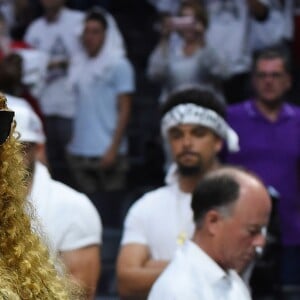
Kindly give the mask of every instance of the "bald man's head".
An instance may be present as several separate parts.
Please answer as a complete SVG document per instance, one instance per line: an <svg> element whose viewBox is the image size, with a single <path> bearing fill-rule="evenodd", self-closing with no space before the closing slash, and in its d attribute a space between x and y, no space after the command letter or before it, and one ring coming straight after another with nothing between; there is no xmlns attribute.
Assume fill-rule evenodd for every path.
<svg viewBox="0 0 300 300"><path fill-rule="evenodd" d="M271 201L267 191L260 179L254 175L244 170L232 167L225 167L208 174L199 184L193 193L192 202L192 208L194 213L194 217L199 235L201 241L208 243L211 254L220 265L225 269L247 264L253 257L255 253L255 248L264 246L265 242L265 238L262 233L262 229L267 226L271 209Z"/></svg>

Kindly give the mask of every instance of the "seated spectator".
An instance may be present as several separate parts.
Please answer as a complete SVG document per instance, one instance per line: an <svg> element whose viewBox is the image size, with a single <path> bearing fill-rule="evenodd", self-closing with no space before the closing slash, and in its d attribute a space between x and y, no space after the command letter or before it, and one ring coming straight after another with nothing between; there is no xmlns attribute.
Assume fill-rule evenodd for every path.
<svg viewBox="0 0 300 300"><path fill-rule="evenodd" d="M241 279L234 269L246 265L255 257L256 247L262 247L265 243L265 237L262 230L267 225L271 208L271 202L267 190L257 178L244 171L227 167L212 172L199 183L193 193L191 205L196 226L192 241L187 241L177 252L170 264L154 284L149 296L149 300L173 299L202 300L217 300L221 299L236 300L242 300L251 299L249 292Z"/></svg>
<svg viewBox="0 0 300 300"><path fill-rule="evenodd" d="M60 257L67 271L85 290L87 295L86 299L94 299L96 289L101 269L100 260L100 247L102 230L99 216L96 210L86 196L51 178L47 169L37 158L41 149L45 141L45 137L43 131L40 120L27 103L22 100L8 97L9 106L14 110L17 124L16 130L20 135L20 141L23 145L24 159L28 174L26 178L29 188L28 193L28 197L36 211L36 216L46 237L45 242L48 242L55 255Z"/></svg>
<svg viewBox="0 0 300 300"><path fill-rule="evenodd" d="M226 75L225 64L218 59L213 49L207 46L205 38L206 29L208 24L207 17L203 8L199 4L192 2L184 2L181 6L178 17L173 17L169 15L163 15L161 25L161 40L151 55L149 60L148 71L148 77L152 80L161 83L163 90L161 101L165 100L167 94L175 88L183 84L190 83L210 83L220 85L218 80ZM174 32L177 32L180 36L173 44Z"/></svg>

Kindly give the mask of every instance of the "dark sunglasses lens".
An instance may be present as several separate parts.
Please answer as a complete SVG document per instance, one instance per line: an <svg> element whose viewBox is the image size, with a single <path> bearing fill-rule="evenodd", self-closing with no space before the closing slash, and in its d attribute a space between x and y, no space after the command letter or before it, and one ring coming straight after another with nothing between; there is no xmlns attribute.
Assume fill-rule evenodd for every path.
<svg viewBox="0 0 300 300"><path fill-rule="evenodd" d="M11 124L13 120L14 114L14 112L10 111L0 111L0 145L2 145L7 139L10 133L11 128Z"/></svg>

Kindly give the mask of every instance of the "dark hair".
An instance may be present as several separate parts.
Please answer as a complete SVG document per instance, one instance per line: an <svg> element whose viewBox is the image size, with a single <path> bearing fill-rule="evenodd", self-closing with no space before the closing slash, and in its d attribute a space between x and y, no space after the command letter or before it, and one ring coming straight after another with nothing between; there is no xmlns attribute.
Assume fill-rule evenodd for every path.
<svg viewBox="0 0 300 300"><path fill-rule="evenodd" d="M174 107L180 104L191 103L195 104L202 107L213 110L219 115L225 119L225 104L221 101L223 101L217 93L211 88L205 86L197 85L188 85L190 86L185 86L171 93L170 94L166 101L163 105L161 109L161 118L169 111Z"/></svg>
<svg viewBox="0 0 300 300"><path fill-rule="evenodd" d="M282 61L286 72L291 73L291 66L290 57L287 52L279 48L274 47L272 48L268 48L258 52L255 56L254 59L253 67L252 71L255 72L257 67L258 62L262 60L266 60L281 59Z"/></svg>
<svg viewBox="0 0 300 300"><path fill-rule="evenodd" d="M2 92L14 95L16 94L16 89L18 88L19 89L21 85L22 79L22 58L19 54L15 53L11 53L6 56L1 60L0 65L0 89Z"/></svg>
<svg viewBox="0 0 300 300"><path fill-rule="evenodd" d="M228 173L220 173L222 174L217 173L217 174L212 175L205 178L200 182L194 191L192 197L192 201L191 206L193 211L195 223L199 226L203 220L204 217L207 212L213 209L217 210L225 207L230 209L230 205L234 203L238 199L240 192L240 186L234 176Z"/></svg>
<svg viewBox="0 0 300 300"><path fill-rule="evenodd" d="M85 22L92 21L96 21L102 24L105 31L107 29L108 25L108 23L105 16L105 12L99 7L94 7L88 11L85 18Z"/></svg>
<svg viewBox="0 0 300 300"><path fill-rule="evenodd" d="M199 3L197 1L193 1L189 0L190 1L183 1L180 7L179 12L181 13L183 9L187 8L191 8L194 11L195 15L195 19L203 24L205 28L207 28L209 24L208 20L208 16L206 11L204 7Z"/></svg>
<svg viewBox="0 0 300 300"><path fill-rule="evenodd" d="M7 21L5 17L5 16L1 10L0 13L0 22L7 23Z"/></svg>

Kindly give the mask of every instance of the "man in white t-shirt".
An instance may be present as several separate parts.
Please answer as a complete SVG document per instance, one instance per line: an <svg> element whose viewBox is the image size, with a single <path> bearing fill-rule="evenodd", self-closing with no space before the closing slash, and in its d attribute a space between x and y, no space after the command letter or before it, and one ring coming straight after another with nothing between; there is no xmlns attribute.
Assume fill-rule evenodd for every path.
<svg viewBox="0 0 300 300"><path fill-rule="evenodd" d="M115 205L120 198L119 194L126 188L126 179L128 167L127 153L128 147L126 135L126 129L130 118L132 97L135 88L134 71L133 67L116 41L110 38L109 31L109 23L104 12L94 7L87 14L84 21L84 27L82 39L83 49L76 57L75 61L70 70L69 85L73 88L76 99L76 111L74 119L74 128L71 141L68 145L68 161L78 189L83 192L88 194L91 199L100 210L105 218L103 221L105 225L113 225L119 218L119 204Z"/></svg>
<svg viewBox="0 0 300 300"><path fill-rule="evenodd" d="M7 96L10 108L15 112L15 117L17 124L16 130L20 135L20 140L24 146L25 154L24 159L28 169L29 197L35 211L37 219L41 226L43 238L55 255L60 257L67 270L87 291L88 299L93 299L96 289L101 270L100 257L100 245L102 241L102 230L101 219L92 203L86 196L51 178L46 166L39 162L37 158L45 139L40 120L27 103L23 99Z"/></svg>
<svg viewBox="0 0 300 300"><path fill-rule="evenodd" d="M271 201L266 189L260 180L246 172L232 167L226 167L212 172L201 181L194 190L191 203L196 229L192 241L187 241L184 246L177 251L175 257L153 286L148 299L153 300L169 299L178 300L184 299L191 300L217 300L221 299L232 300L251 300L248 289L234 269L247 265L254 259L257 247L263 247L265 243L265 236L262 231L267 225L271 209Z"/></svg>
<svg viewBox="0 0 300 300"><path fill-rule="evenodd" d="M119 254L117 266L119 289L120 294L124 297L140 297L144 299L147 295L153 283L174 255L176 248L186 240L192 237L194 230L194 226L190 204L191 194L199 180L209 171L218 167L217 155L222 147L222 140L226 140L233 151L238 149L238 138L224 120L224 106L221 101L212 90L201 86L187 86L171 94L163 106L161 126L163 135L169 144L172 155L175 163L171 168L167 178L167 185L146 194L131 207L125 221L121 250Z"/></svg>
<svg viewBox="0 0 300 300"><path fill-rule="evenodd" d="M249 78L248 76L251 66L251 51L249 43L249 29L251 17L263 21L267 16L268 12L269 0L205 0L204 4L207 10L209 21L209 26L207 32L207 44L214 49L221 60L227 63L227 69L229 73L229 79L225 81L224 89L226 100L230 103L241 101L245 98L245 87L247 86Z"/></svg>
<svg viewBox="0 0 300 300"><path fill-rule="evenodd" d="M288 0L284 1L276 0L269 0L270 4L269 12L267 17L264 22L260 22L252 18L250 25L250 46L252 51L259 51L265 48L277 46L282 48L288 50L287 42L291 42L293 37L294 29L294 20L295 6L294 0Z"/></svg>
<svg viewBox="0 0 300 300"><path fill-rule="evenodd" d="M64 6L66 0L54 0L50 1L44 0L40 0L45 14L30 24L23 39L31 46L47 53L49 58L47 72L41 94L38 100L42 111L45 116L45 123L47 138L47 152L52 173L55 179L68 180L67 164L64 155L65 147L71 136L72 128L72 121L75 109L74 98L66 83L68 69L73 57L80 50L80 37L84 15L82 12L69 9Z"/></svg>

